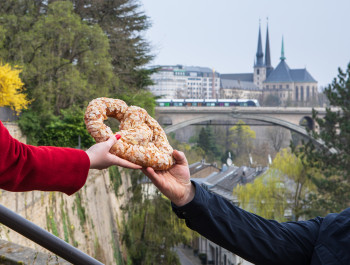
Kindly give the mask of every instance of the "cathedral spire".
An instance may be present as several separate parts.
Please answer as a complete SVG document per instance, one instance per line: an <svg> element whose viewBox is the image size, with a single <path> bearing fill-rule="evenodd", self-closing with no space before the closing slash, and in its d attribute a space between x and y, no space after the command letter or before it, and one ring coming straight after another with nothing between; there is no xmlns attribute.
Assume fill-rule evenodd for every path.
<svg viewBox="0 0 350 265"><path fill-rule="evenodd" d="M264 55L262 51L262 45L261 36L261 32L260 21L259 23L259 28L258 43L256 57L256 62L255 66L262 66L264 65L263 61L263 57Z"/></svg>
<svg viewBox="0 0 350 265"><path fill-rule="evenodd" d="M282 40L281 55L280 60L284 61L286 58L284 55L284 39L282 35Z"/></svg>
<svg viewBox="0 0 350 265"><path fill-rule="evenodd" d="M271 61L270 51L269 38L268 23L267 25L266 38L265 55L265 66L268 68L272 68Z"/></svg>

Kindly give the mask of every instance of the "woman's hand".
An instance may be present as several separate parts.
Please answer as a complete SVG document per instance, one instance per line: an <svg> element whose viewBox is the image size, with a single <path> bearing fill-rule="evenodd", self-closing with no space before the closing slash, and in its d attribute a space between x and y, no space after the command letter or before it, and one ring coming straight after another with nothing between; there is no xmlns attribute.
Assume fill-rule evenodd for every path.
<svg viewBox="0 0 350 265"><path fill-rule="evenodd" d="M112 154L109 151L111 148L117 141L120 137L118 134L115 136L110 137L107 141L96 144L90 147L86 152L89 157L90 161L90 169L104 169L109 167L113 165L115 165L127 168L136 169L141 169L142 167Z"/></svg>
<svg viewBox="0 0 350 265"><path fill-rule="evenodd" d="M195 188L192 184L190 180L190 174L188 165L187 160L183 152L180 152L174 149L173 156L176 162L169 170L163 171L154 171L152 167L142 168L143 173L148 176L155 186L167 197L177 206L182 206L186 204L191 201L194 197L195 193Z"/></svg>

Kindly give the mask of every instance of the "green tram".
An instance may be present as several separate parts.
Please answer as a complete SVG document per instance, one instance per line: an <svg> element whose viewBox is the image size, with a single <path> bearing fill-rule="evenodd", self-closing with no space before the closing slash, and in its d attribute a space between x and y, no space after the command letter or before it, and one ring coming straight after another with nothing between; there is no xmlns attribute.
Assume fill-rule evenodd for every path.
<svg viewBox="0 0 350 265"><path fill-rule="evenodd" d="M254 99L157 99L155 104L159 107L214 107L236 107L234 106L241 107L258 107L260 106L258 100Z"/></svg>

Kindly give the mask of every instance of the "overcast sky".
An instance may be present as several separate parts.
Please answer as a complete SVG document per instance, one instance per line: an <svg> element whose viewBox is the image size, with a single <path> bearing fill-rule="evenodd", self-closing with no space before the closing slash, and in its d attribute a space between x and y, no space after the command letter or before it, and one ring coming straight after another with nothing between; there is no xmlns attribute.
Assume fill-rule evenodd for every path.
<svg viewBox="0 0 350 265"><path fill-rule="evenodd" d="M170 65L181 64L189 66L199 66L213 68L220 73L237 73L252 72L256 51L259 26L259 20L261 20L263 50L265 51L267 16L268 18L271 58L272 64L275 68L279 62L282 36L284 36L284 44L286 61L290 68L306 68L315 79L319 82L319 86L324 86L330 83L337 74L339 66L344 70L350 61L350 0L284 0L189 0L141 0L145 13L149 16L152 26L145 36L150 41L155 58L151 64Z"/></svg>

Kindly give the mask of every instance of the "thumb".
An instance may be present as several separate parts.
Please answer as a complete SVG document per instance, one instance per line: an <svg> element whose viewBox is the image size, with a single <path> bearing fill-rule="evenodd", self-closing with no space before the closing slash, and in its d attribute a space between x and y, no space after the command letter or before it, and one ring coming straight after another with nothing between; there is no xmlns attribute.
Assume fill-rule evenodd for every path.
<svg viewBox="0 0 350 265"><path fill-rule="evenodd" d="M173 152L173 156L176 161L176 164L185 165L189 164L188 163L186 158L183 152L182 152L175 150Z"/></svg>

